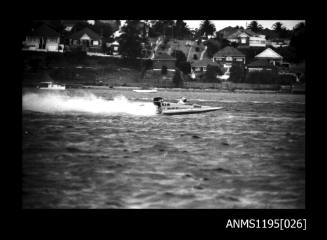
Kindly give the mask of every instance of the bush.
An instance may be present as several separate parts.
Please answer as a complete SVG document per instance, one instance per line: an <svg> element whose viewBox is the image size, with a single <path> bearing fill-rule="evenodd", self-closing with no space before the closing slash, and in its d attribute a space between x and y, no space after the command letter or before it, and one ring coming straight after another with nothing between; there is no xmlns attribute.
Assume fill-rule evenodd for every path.
<svg viewBox="0 0 327 240"><path fill-rule="evenodd" d="M296 77L292 75L280 75L279 77L279 81L278 83L282 85L290 85L296 83Z"/></svg>
<svg viewBox="0 0 327 240"><path fill-rule="evenodd" d="M167 75L168 71L167 66L163 65L165 66L162 66L161 73L163 75Z"/></svg>
<svg viewBox="0 0 327 240"><path fill-rule="evenodd" d="M177 68L185 74L190 74L191 72L191 64L189 62L183 61L185 62L179 62L178 66L176 65Z"/></svg>
<svg viewBox="0 0 327 240"><path fill-rule="evenodd" d="M220 74L221 72L220 68L218 66L208 65L207 68L207 70L204 75L202 79L202 81L207 82L219 82L217 78L217 74Z"/></svg>
<svg viewBox="0 0 327 240"><path fill-rule="evenodd" d="M175 72L173 79L173 84L174 82L175 87L183 87L183 73L178 69L176 69Z"/></svg>
<svg viewBox="0 0 327 240"><path fill-rule="evenodd" d="M272 70L262 70L264 71L249 72L246 77L245 80L246 83L265 84L278 84L282 81L280 81L280 77L276 71Z"/></svg>
<svg viewBox="0 0 327 240"><path fill-rule="evenodd" d="M244 82L245 74L244 66L240 64L233 64L230 70L230 76L229 81L236 83L240 83Z"/></svg>

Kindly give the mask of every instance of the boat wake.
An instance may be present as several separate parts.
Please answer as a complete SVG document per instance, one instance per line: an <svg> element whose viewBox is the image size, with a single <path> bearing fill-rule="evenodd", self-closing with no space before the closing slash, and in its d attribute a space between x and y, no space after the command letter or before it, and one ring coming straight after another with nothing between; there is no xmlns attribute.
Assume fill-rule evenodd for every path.
<svg viewBox="0 0 327 240"><path fill-rule="evenodd" d="M56 92L58 93L27 93L23 95L22 103L23 105L23 110L27 110L31 111L49 113L61 113L59 112L70 113L79 112L95 114L128 114L142 116L151 116L156 114L156 108L152 102L132 102L128 100L125 96L117 96L112 100L107 100L90 93L86 93L82 96L70 96L66 94Z"/></svg>

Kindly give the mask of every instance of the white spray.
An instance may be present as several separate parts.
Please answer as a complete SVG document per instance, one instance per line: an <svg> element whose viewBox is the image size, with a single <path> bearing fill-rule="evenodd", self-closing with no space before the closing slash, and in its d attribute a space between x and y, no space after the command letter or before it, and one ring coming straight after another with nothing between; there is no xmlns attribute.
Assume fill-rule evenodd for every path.
<svg viewBox="0 0 327 240"><path fill-rule="evenodd" d="M49 113L64 112L80 112L96 114L127 114L143 116L150 116L156 114L156 106L151 102L133 102L129 101L126 97L122 96L118 96L111 100L107 100L96 96L90 93L86 93L82 96L71 96L67 95L57 92L52 93L46 92L48 93L27 93L23 95L23 110L27 110L41 112Z"/></svg>

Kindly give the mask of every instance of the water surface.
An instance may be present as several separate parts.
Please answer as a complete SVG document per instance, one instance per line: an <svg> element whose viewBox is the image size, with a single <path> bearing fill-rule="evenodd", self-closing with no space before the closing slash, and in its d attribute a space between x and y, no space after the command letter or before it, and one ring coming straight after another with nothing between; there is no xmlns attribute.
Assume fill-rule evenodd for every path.
<svg viewBox="0 0 327 240"><path fill-rule="evenodd" d="M23 100L22 138L23 146L22 164L23 178L23 208L305 208L305 95L237 93L161 91L157 93L136 93L132 91L112 90L72 90L61 93L47 93L23 89ZM169 116L157 115L151 101L154 96L161 96L172 101L184 96L193 103L211 106L223 106L223 110L201 114Z"/></svg>

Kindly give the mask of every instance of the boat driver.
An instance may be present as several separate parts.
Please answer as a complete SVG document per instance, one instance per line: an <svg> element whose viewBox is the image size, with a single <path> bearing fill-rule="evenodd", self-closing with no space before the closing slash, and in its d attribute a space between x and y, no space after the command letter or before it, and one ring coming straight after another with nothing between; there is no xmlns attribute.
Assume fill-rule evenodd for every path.
<svg viewBox="0 0 327 240"><path fill-rule="evenodd" d="M183 98L179 99L178 104L186 104L187 100L185 97L181 97Z"/></svg>

